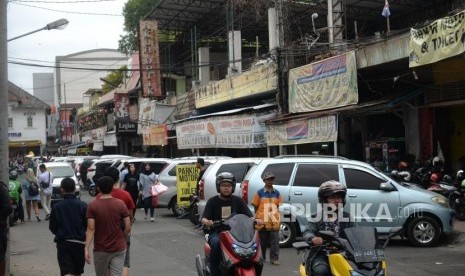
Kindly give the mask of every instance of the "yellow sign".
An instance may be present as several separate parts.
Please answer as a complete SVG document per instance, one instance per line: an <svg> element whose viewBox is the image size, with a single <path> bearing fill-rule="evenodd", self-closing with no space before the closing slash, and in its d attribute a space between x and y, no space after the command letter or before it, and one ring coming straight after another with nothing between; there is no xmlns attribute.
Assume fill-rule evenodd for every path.
<svg viewBox="0 0 465 276"><path fill-rule="evenodd" d="M177 202L178 206L187 207L190 202L190 195L194 194L196 189L198 174L199 176L199 169L197 169L194 164L190 165L176 165L177 191Z"/></svg>

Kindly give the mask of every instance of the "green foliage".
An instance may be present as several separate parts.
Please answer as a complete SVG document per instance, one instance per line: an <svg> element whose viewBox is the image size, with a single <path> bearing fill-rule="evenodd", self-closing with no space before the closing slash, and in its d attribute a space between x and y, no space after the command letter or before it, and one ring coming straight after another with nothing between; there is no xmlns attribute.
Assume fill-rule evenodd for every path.
<svg viewBox="0 0 465 276"><path fill-rule="evenodd" d="M119 45L118 49L122 52L128 54L138 50L139 46L137 33L138 31L139 21L147 15L148 15L151 10L155 4L153 0L128 0L123 8L124 23L124 27L125 35L120 36Z"/></svg>
<svg viewBox="0 0 465 276"><path fill-rule="evenodd" d="M124 65L117 70L110 73L104 78L107 81L102 84L102 88L103 94L105 94L110 91L116 88L121 84L122 84L126 75L127 67L128 66Z"/></svg>

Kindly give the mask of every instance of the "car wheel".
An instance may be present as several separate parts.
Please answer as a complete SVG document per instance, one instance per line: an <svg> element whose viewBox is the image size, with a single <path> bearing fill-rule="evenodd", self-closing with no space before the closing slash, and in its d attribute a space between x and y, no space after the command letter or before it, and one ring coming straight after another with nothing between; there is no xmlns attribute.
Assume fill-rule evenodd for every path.
<svg viewBox="0 0 465 276"><path fill-rule="evenodd" d="M177 217L182 215L188 210L186 209L188 208L179 206L177 202L175 201L172 206L172 210L173 214Z"/></svg>
<svg viewBox="0 0 465 276"><path fill-rule="evenodd" d="M89 187L88 191L91 196L93 197L97 195L97 191L96 186L93 186Z"/></svg>
<svg viewBox="0 0 465 276"><path fill-rule="evenodd" d="M280 247L290 247L295 240L296 236L296 232L295 225L292 223L285 222L287 223L282 223L280 224L279 237L279 243Z"/></svg>
<svg viewBox="0 0 465 276"><path fill-rule="evenodd" d="M409 223L407 227L407 236L410 242L413 246L420 247L430 247L435 246L438 242L440 238L441 234L441 230L438 224L435 219L428 217L424 216L422 217L414 217Z"/></svg>

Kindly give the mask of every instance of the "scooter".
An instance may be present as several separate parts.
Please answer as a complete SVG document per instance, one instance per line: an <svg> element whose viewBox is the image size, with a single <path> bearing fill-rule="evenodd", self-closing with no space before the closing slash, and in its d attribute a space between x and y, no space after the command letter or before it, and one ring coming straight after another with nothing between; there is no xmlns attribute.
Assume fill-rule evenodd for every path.
<svg viewBox="0 0 465 276"><path fill-rule="evenodd" d="M319 231L317 235L323 238L324 244L320 246L312 246L305 242L297 242L293 243L293 247L299 252L303 250L305 251L299 267L299 272L301 276L311 276L311 264L313 259L321 252L325 253L328 257L330 267L332 275L348 276L355 275L382 275L386 275L386 264L384 251L392 237L399 235L402 231L402 227L394 228L383 245L380 244L376 228L372 227L353 227L344 229L346 239L338 237L331 231Z"/></svg>
<svg viewBox="0 0 465 276"><path fill-rule="evenodd" d="M198 225L199 223L199 218L198 207L199 199L197 195L196 194L192 194L190 197L190 202L188 207L185 212L181 215L177 217L177 219L181 219L186 217L187 216L191 222L192 223L195 225Z"/></svg>
<svg viewBox="0 0 465 276"><path fill-rule="evenodd" d="M87 189L89 193L92 197L95 197L97 194L98 193L96 184L92 181L91 182L88 186Z"/></svg>
<svg viewBox="0 0 465 276"><path fill-rule="evenodd" d="M219 234L222 256L220 266L221 275L251 276L256 275L261 275L263 267L263 260L261 257L261 249L259 240L258 231L254 229L254 222L248 217L242 214L237 214L227 220L215 221L213 227L208 229L229 229ZM205 237L206 241L204 245L205 256L204 258L199 255L196 256L196 267L199 276L207 276L211 275L209 265L210 247L208 243L208 233Z"/></svg>

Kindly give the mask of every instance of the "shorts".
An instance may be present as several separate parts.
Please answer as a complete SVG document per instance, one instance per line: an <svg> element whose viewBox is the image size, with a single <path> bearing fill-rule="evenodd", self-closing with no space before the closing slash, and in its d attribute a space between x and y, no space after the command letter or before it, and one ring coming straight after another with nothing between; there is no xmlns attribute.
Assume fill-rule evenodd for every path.
<svg viewBox="0 0 465 276"><path fill-rule="evenodd" d="M5 256L7 247L7 232L5 227L1 225L0 228L0 261L1 261L5 260Z"/></svg>
<svg viewBox="0 0 465 276"><path fill-rule="evenodd" d="M85 256L85 244L80 243L76 242L66 241L57 242L57 254L58 262L60 269L60 275L65 275L70 274L75 275L84 274Z"/></svg>
<svg viewBox="0 0 465 276"><path fill-rule="evenodd" d="M130 235L127 235L126 238L127 247L124 261L124 267L125 267L129 268L130 266Z"/></svg>

